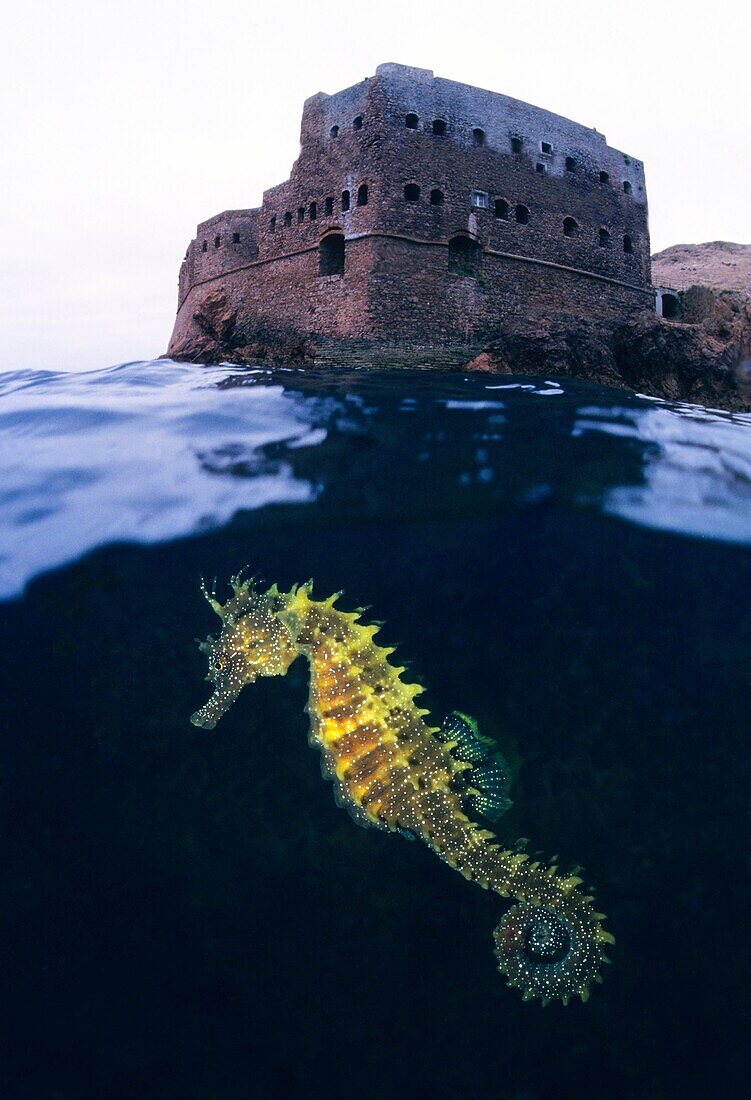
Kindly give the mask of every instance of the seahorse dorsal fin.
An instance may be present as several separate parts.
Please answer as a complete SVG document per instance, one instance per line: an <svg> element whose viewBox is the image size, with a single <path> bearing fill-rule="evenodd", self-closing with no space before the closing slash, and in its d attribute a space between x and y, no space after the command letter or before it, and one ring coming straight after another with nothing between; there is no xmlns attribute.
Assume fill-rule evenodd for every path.
<svg viewBox="0 0 751 1100"><path fill-rule="evenodd" d="M442 739L454 742L456 747L453 753L457 758L474 764L486 759L496 746L494 742L480 734L477 721L457 709L447 716L442 723Z"/></svg>
<svg viewBox="0 0 751 1100"><path fill-rule="evenodd" d="M488 760L474 767L469 776L469 781L474 789L471 799L471 805L477 812L490 821L496 821L508 811L512 804L509 794L511 783L511 771L499 753Z"/></svg>
<svg viewBox="0 0 751 1100"><path fill-rule="evenodd" d="M441 729L436 735L460 764L456 766L455 776L464 773L462 777L465 806L490 821L496 821L505 814L512 804L509 794L513 774L506 761L496 749L495 742L480 733L477 721L460 711L454 711L443 720Z"/></svg>

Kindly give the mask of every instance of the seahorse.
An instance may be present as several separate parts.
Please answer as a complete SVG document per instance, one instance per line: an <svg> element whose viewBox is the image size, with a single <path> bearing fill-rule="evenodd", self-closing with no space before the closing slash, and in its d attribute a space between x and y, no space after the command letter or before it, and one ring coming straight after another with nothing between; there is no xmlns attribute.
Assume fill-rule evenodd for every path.
<svg viewBox="0 0 751 1100"><path fill-rule="evenodd" d="M605 946L615 941L603 927L604 915L593 910L593 897L579 890L583 880L574 873L563 873L517 849L504 849L492 831L468 815L490 814L508 805L502 766L489 755L488 746L470 719L456 711L441 727L428 724L429 713L415 702L425 689L407 679L404 668L388 661L395 651L374 641L383 623L363 621L364 608L346 611L337 606L341 592L324 599L314 599L312 581L281 592L275 584L265 591L239 574L231 579L232 595L223 606L213 591L201 590L222 622L221 634L198 645L210 663L207 679L215 685L209 701L190 717L193 725L211 730L246 686L262 676L284 676L299 655L309 663L309 742L322 752L322 772L334 781L336 801L347 808L358 823L419 838L467 879L517 902L505 913L493 934L498 969L526 1000L567 1002L576 995L586 1002L592 982L600 982Z"/></svg>

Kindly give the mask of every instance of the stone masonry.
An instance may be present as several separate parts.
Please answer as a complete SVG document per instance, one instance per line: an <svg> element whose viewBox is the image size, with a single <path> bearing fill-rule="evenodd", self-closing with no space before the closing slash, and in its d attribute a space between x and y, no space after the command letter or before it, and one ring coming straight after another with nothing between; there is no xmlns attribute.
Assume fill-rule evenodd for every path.
<svg viewBox="0 0 751 1100"><path fill-rule="evenodd" d="M333 95L318 93L304 103L300 152L287 181L264 192L261 208L225 212L200 224L180 270L178 312L168 354L178 358L232 357L231 347L252 342L259 332L278 331L329 348L370 345L392 348L403 363L416 350L456 351L458 358L510 328L521 331L555 319L586 318L611 329L653 308L647 204L643 163L608 146L601 133L504 95L435 77L431 71L384 63L371 78Z"/></svg>

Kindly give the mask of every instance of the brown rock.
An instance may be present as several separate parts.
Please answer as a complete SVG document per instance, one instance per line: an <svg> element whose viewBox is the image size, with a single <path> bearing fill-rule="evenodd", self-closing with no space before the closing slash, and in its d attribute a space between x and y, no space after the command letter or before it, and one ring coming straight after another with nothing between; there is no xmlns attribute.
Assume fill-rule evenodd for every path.
<svg viewBox="0 0 751 1100"><path fill-rule="evenodd" d="M751 245L722 241L697 244L679 244L670 247L652 256L652 285L670 287L680 290L685 290L697 283L716 290L733 290L751 295Z"/></svg>

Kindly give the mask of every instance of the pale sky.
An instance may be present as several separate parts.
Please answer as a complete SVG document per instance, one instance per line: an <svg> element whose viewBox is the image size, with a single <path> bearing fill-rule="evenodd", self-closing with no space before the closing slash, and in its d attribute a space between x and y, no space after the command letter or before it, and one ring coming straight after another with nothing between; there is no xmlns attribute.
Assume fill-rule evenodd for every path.
<svg viewBox="0 0 751 1100"><path fill-rule="evenodd" d="M333 93L373 74L378 63L392 61L435 70L435 74L516 97L601 130L610 144L645 161L653 252L682 241L751 241L751 62L751 19L748 4L611 0L527 0L492 4L434 0L288 0L283 4L197 0L27 0L6 11L0 47L0 111L4 167L0 221L5 260L0 271L0 368L86 369L155 356L165 351L174 319L178 268L198 221L229 208L259 206L263 190L286 179L298 151L302 101L318 90Z"/></svg>

